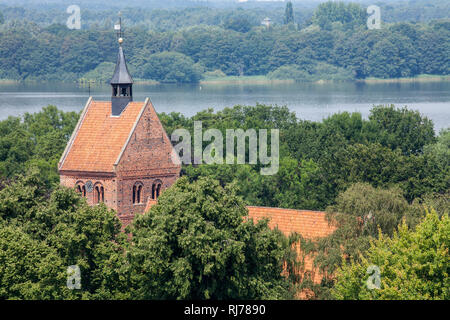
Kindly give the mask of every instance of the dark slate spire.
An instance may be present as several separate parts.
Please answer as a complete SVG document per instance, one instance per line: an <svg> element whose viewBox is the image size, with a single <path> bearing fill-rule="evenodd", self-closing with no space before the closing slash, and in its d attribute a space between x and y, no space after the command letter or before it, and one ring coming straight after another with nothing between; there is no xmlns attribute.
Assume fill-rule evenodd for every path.
<svg viewBox="0 0 450 320"><path fill-rule="evenodd" d="M110 82L112 89L112 116L119 116L126 107L129 102L133 101L132 91L132 87L133 81L127 67L125 58L122 47L123 39L121 36L118 40L119 42L119 50L117 62L113 76Z"/></svg>
<svg viewBox="0 0 450 320"><path fill-rule="evenodd" d="M120 44L117 62L113 76L111 80L111 85L116 84L133 84L133 81L127 67L125 58L122 47Z"/></svg>

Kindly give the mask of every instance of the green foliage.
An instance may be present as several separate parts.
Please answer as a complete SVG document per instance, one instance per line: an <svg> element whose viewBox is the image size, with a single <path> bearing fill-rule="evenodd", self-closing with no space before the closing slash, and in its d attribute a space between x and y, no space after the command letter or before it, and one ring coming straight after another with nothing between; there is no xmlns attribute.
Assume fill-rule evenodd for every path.
<svg viewBox="0 0 450 320"><path fill-rule="evenodd" d="M219 69L212 71L208 71L203 74L204 78L221 78L226 77L226 74L222 71Z"/></svg>
<svg viewBox="0 0 450 320"><path fill-rule="evenodd" d="M424 151L427 154L433 154L436 158L439 163L441 168L445 170L445 168L450 168L450 128L446 129L443 129L440 133L435 144L430 144L425 146Z"/></svg>
<svg viewBox="0 0 450 320"><path fill-rule="evenodd" d="M78 120L78 114L74 112L63 112L59 110L54 106L46 106L41 112L33 114L26 113L23 117L23 121L17 117L11 117L0 122L0 176L9 178L19 173L23 173L25 168L36 167L40 169L41 177L47 186L59 181L59 176L57 172L57 164L69 138Z"/></svg>
<svg viewBox="0 0 450 320"><path fill-rule="evenodd" d="M293 2L289 1L286 4L285 15L284 20L284 24L289 24L294 23L294 15L292 3Z"/></svg>
<svg viewBox="0 0 450 320"><path fill-rule="evenodd" d="M92 80L98 83L106 83L110 81L114 72L115 64L111 62L102 62L94 69L84 74L83 78L80 80Z"/></svg>
<svg viewBox="0 0 450 320"><path fill-rule="evenodd" d="M149 56L147 63L143 66L142 75L145 78L155 80L162 82L198 82L201 78L202 69L200 65L195 64L193 60L183 54L175 52L163 52Z"/></svg>
<svg viewBox="0 0 450 320"><path fill-rule="evenodd" d="M123 13L128 22L142 18L144 23L128 27L125 48L130 67L136 68L135 76L140 79L154 78L161 81L198 82L203 71L221 70L228 76L266 75L284 66L298 65L297 69L308 72L315 79L345 79L374 77L381 78L413 77L423 74L448 75L450 71L448 59L450 31L447 27L446 20L434 21L427 24L396 23L379 30L365 30L365 11L359 5L330 2L319 5L309 25L305 22L308 16L301 10L295 12L296 20L304 28L293 28L294 22L283 25L284 14L289 5L277 11L278 19L271 11L257 14L249 10L235 10L218 13L211 9L202 8L169 12L162 10L149 13L149 18L134 9L124 9ZM20 21L11 21L0 29L0 79L73 81L82 78L104 80L109 72L106 67L115 61L117 46L113 32L109 27L111 16L104 16L104 24L89 23L91 17L83 13L83 26L90 25L83 30L68 30L64 24L66 18L56 25L53 20L41 26L23 19L23 15L32 20L35 18L24 9L16 12L11 8L7 17L20 17ZM261 26L260 21L267 16L273 17L277 24L268 29ZM170 66L171 61L176 64L180 72ZM156 67L158 72L152 72L151 67ZM160 20L164 20L163 25L157 25ZM176 55L182 53L187 57ZM297 78L305 78L300 74Z"/></svg>
<svg viewBox="0 0 450 320"><path fill-rule="evenodd" d="M241 199L235 195L233 184L223 188L211 178L203 178L189 185L187 178L181 178L159 198L158 204L152 207L148 213L137 218L132 229L133 243L128 253L133 275L132 279L133 287L132 296L139 299L269 299L292 298L293 293L286 277L281 275L283 268L283 258L293 253L288 240L278 231L270 230L266 221L255 223L245 220L247 211Z"/></svg>
<svg viewBox="0 0 450 320"><path fill-rule="evenodd" d="M226 129L280 129L280 164L278 172L271 176L261 176L260 165L218 165L184 166L182 173L186 177L162 195L157 206L145 215L137 219L131 244L126 243L115 214L103 205L89 207L74 191L54 186L58 182L57 163L79 117L73 112L66 113L50 106L35 114L25 114L23 118L11 117L0 122L0 231L6 240L0 243L0 258L5 264L0 278L3 298L55 299L188 298L290 298L297 281L302 280L301 287L313 290L318 298L331 298L331 290L334 286L333 273L347 260L362 264L359 254L369 250L370 241L378 237L377 228L389 238L402 219L413 229L425 215L424 206L436 208L441 216L449 214L450 202L449 129L444 130L435 138L432 122L415 111L391 106L378 106L373 108L367 120L358 113L337 113L319 122L299 120L287 107L258 105L254 106L237 106L214 112L211 108L188 118L178 113L160 114L160 118L169 136L177 127L193 131L193 121L202 120L204 130L217 127L224 135ZM338 227L335 233L317 242L301 241L306 253L316 253L316 263L324 273L323 281L316 286L307 278L279 277L281 261L288 260L288 270L295 270L294 253L288 249L295 239L288 239L268 229L266 223L237 225L246 215L244 204L249 205L321 210L328 207L330 221ZM82 291L69 291L65 286L67 265L79 264L82 274ZM15 241L25 250L11 256L16 247ZM38 254L44 254L49 258L37 261ZM219 246L231 238L232 246ZM27 171L25 178L16 175ZM38 268L31 268L27 261Z"/></svg>
<svg viewBox="0 0 450 320"><path fill-rule="evenodd" d="M390 238L380 233L379 238L371 243L369 250L363 253L359 262L352 261L352 263L346 264L338 271L336 278L336 284L332 292L335 299L392 300L427 300L431 299L448 300L450 296L449 268L450 264L449 246L450 242L450 221L447 214L439 217L435 210L431 210L414 230L408 229L406 224L401 225L396 233ZM365 273L369 265L376 265L380 268L381 289L368 290L366 283L369 275Z"/></svg>
<svg viewBox="0 0 450 320"><path fill-rule="evenodd" d="M285 65L280 67L275 70L268 73L269 79L292 79L301 82L309 82L323 80L333 80L337 81L348 80L354 79L351 71L322 62L316 62L307 66L307 70L301 66L297 65Z"/></svg>
<svg viewBox="0 0 450 320"><path fill-rule="evenodd" d="M409 110L405 107L397 110L392 104L391 106L377 106L371 109L371 113L366 128L369 141L378 142L392 149L400 148L404 154L417 154L422 152L424 146L435 142L434 131L433 124L431 120L423 116L418 111Z"/></svg>
<svg viewBox="0 0 450 320"><path fill-rule="evenodd" d="M3 222L0 226L0 299L61 299L69 296L69 289L63 289L66 278L65 269L61 259L58 256L55 249L50 247L44 243L33 239L18 227L7 226Z"/></svg>
<svg viewBox="0 0 450 320"><path fill-rule="evenodd" d="M366 21L366 12L359 4L329 1L319 5L315 11L313 17L311 18L311 22L318 25L323 29L331 29L331 24L334 22L339 22L346 26L352 28L364 25Z"/></svg>
<svg viewBox="0 0 450 320"><path fill-rule="evenodd" d="M315 162L311 160L299 162L289 157L284 157L280 159L279 170L275 175L261 176L258 166L244 165L204 165L196 167L192 166L187 166L184 173L190 181L195 181L203 177L210 177L218 181L224 186L230 183L234 182L239 193L243 198L247 205L254 205L272 207L307 209L315 209L322 206L327 198L326 189L321 185L320 169Z"/></svg>
<svg viewBox="0 0 450 320"><path fill-rule="evenodd" d="M120 232L120 223L114 212L107 209L105 205L90 207L74 190L58 187L50 195L36 172L30 172L27 176L21 177L4 187L0 192L0 258L3 269L1 280L1 297L11 299L119 299L128 297L125 289L127 285L127 275L124 268L125 264L124 247L126 236ZM81 290L70 290L66 287L67 269L71 265L79 265L81 272Z"/></svg>
<svg viewBox="0 0 450 320"><path fill-rule="evenodd" d="M247 18L242 16L238 17L231 17L226 20L224 24L224 28L227 29L233 30L239 32L245 33L249 31L250 30L252 26L250 22Z"/></svg>
<svg viewBox="0 0 450 320"><path fill-rule="evenodd" d="M405 198L410 202L431 193L445 193L450 187L450 169L445 152L450 148L444 143L438 143L439 152L434 151L436 141L432 122L418 113L404 108L399 109L392 106L378 106L373 108L368 120L363 119L360 113L351 113L345 112L332 115L321 122L315 122L298 120L286 107L254 106L237 106L216 112L211 109L200 112L191 118L187 118L179 114L161 114L161 120L169 135L177 128L185 128L193 132L193 120L202 121L203 129L218 128L225 137L225 130L230 128L255 129L280 129L280 170L272 177L262 177L259 173L260 165L238 166L220 165L193 167L186 167L184 171L191 181L203 176L211 176L225 184L237 179L245 202L250 205L258 205L322 210L333 203L337 195L355 183L362 182L369 183L373 186L387 188L396 185L400 187ZM284 182L292 179L292 185L286 188ZM299 190L293 185L300 185Z"/></svg>
<svg viewBox="0 0 450 320"><path fill-rule="evenodd" d="M327 208L329 222L336 227L336 231L327 237L315 240L303 240L302 247L306 248L304 254L315 253L314 263L323 273L321 284L305 283L315 294L316 298L323 299L331 299L331 290L334 285L334 274L343 263L351 261L360 262L360 254L366 252L370 246L370 241L377 238L381 235L388 237L393 235L396 228L404 218L413 226L417 221L416 216L423 217L424 211L422 206L409 205L403 197L401 190L395 187L388 189L374 188L367 184L356 183L350 187L336 198L336 204Z"/></svg>

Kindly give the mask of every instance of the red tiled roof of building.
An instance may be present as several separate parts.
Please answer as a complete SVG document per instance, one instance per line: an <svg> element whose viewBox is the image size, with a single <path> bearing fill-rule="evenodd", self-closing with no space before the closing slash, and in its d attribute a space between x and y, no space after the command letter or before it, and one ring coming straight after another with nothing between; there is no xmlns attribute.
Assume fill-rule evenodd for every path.
<svg viewBox="0 0 450 320"><path fill-rule="evenodd" d="M249 217L254 219L255 222L265 217L270 219L269 223L269 227L273 228L277 227L282 232L286 235L288 235L294 232L301 234L304 238L311 239L327 236L335 230L335 227L329 225L326 217L326 213L319 211L301 210L278 208L266 207L248 206Z"/></svg>
<svg viewBox="0 0 450 320"><path fill-rule="evenodd" d="M114 172L114 165L118 159L137 121L147 102L130 102L120 116L111 116L111 101L95 101L89 99L70 141L60 161L60 170L75 171L100 172Z"/></svg>
<svg viewBox="0 0 450 320"><path fill-rule="evenodd" d="M269 218L269 228L278 228L283 234L288 235L295 232L307 239L311 239L325 237L332 233L335 229L335 227L329 224L326 218L326 213L321 211L300 210L268 207L248 206L247 207L249 213L248 217L252 219L256 222L261 219L265 218ZM148 199L144 212L147 212L151 207L157 203L157 200Z"/></svg>
<svg viewBox="0 0 450 320"><path fill-rule="evenodd" d="M264 207L248 206L249 218L253 218L255 222L264 218L269 218L269 228L278 228L283 234L288 235L295 232L299 234L303 237L311 240L328 236L335 231L336 227L332 225L329 225L325 212L317 211ZM308 272L312 275L312 280L316 283L320 282L322 276L318 269L314 266L314 255L306 255L304 261L304 271ZM300 298L305 298L309 295L307 291L302 291L298 294ZM297 245L297 251L300 255L301 248Z"/></svg>

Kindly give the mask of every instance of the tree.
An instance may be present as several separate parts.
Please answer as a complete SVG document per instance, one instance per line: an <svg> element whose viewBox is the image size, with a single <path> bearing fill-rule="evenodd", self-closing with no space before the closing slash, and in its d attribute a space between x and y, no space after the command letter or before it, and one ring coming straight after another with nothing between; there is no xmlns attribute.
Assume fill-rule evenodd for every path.
<svg viewBox="0 0 450 320"><path fill-rule="evenodd" d="M442 170L450 170L450 128L442 130L439 135L435 144L426 145L423 151L427 154L434 154L439 163Z"/></svg>
<svg viewBox="0 0 450 320"><path fill-rule="evenodd" d="M66 281L66 268L61 259L57 254L55 249L50 247L43 242L34 239L23 231L20 227L12 226L7 226L4 222L0 222L0 299L61 299L71 297L70 292L64 285Z"/></svg>
<svg viewBox="0 0 450 320"><path fill-rule="evenodd" d="M312 23L319 25L323 29L331 29L332 22L339 22L349 28L363 25L365 23L366 13L365 11L359 4L329 1L319 5L314 12L313 16L311 19Z"/></svg>
<svg viewBox="0 0 450 320"><path fill-rule="evenodd" d="M178 52L164 52L156 54L150 56L147 63L143 67L143 76L147 79L151 79L163 82L198 82L201 78L202 71L199 65L196 65L192 59Z"/></svg>
<svg viewBox="0 0 450 320"><path fill-rule="evenodd" d="M443 215L440 219L435 210L431 209L415 230L409 229L406 224L402 224L392 238L385 236L380 232L379 238L371 243L370 249L361 255L360 261L346 264L339 270L336 276L336 284L332 292L335 299L347 299L382 300L389 299L426 300L431 299L446 300L450 299L450 281L449 275L450 257L449 253L450 239L450 221L448 215ZM376 265L380 271L380 288L369 289L366 283L370 276L367 272L369 265Z"/></svg>
<svg viewBox="0 0 450 320"><path fill-rule="evenodd" d="M284 24L289 24L294 23L294 16L292 2L290 1L288 1L286 5L284 21Z"/></svg>
<svg viewBox="0 0 450 320"><path fill-rule="evenodd" d="M49 188L51 184L59 182L59 176L57 170L57 164L62 153L71 135L78 120L79 114L72 112L63 112L59 110L54 106L48 106L43 108L40 112L33 114L26 113L23 117L23 121L18 117L10 117L6 120L0 121L0 176L6 178L10 178L17 174L24 172L26 168L36 167L40 169L43 181Z"/></svg>
<svg viewBox="0 0 450 320"><path fill-rule="evenodd" d="M244 33L248 32L251 28L252 26L249 20L245 17L241 16L236 16L238 17L231 17L226 20L224 24L224 28L226 29L230 29L235 31Z"/></svg>
<svg viewBox="0 0 450 320"><path fill-rule="evenodd" d="M369 122L364 130L369 141L381 143L384 146L389 147L394 150L398 147L405 155L414 154L418 154L422 152L425 145L433 143L436 141L433 124L431 120L426 117L421 115L418 111L410 110L406 107L396 109L394 105L386 106L379 105L371 109L369 117Z"/></svg>
<svg viewBox="0 0 450 320"><path fill-rule="evenodd" d="M317 240L302 240L303 255L315 253L314 263L324 275L320 284L309 283L305 279L305 285L314 292L316 299L331 299L330 289L334 286L335 273L344 262L352 260L359 261L359 254L366 251L370 245L370 241L378 237L379 233L391 237L395 229L404 217L408 217L411 213L417 214L404 198L399 188L392 188L388 189L374 188L367 184L357 183L348 188L345 192L340 193L336 200L336 204L327 208L328 218L331 224L337 227L335 232L328 236ZM417 213L422 214L423 210Z"/></svg>
<svg viewBox="0 0 450 320"><path fill-rule="evenodd" d="M126 236L120 231L120 223L114 212L106 208L104 204L92 207L73 190L62 187L56 188L51 194L40 179L39 173L31 171L28 175L19 177L5 186L0 192L0 260L6 277L0 278L1 286L0 290L2 298L39 299L119 299L128 297L127 288L128 284L124 251ZM81 273L81 290L68 290L66 286L67 268L71 265L79 265Z"/></svg>
<svg viewBox="0 0 450 320"><path fill-rule="evenodd" d="M133 242L128 253L132 277L132 296L138 299L275 299L292 297L293 292L287 277L282 275L284 261L293 254L289 241L278 231L269 229L266 221L255 223L246 219L247 211L241 199L235 195L233 184L223 188L215 181L209 178L201 178L191 185L186 178L181 178L158 199L158 204L152 207L149 212L136 218L131 229Z"/></svg>

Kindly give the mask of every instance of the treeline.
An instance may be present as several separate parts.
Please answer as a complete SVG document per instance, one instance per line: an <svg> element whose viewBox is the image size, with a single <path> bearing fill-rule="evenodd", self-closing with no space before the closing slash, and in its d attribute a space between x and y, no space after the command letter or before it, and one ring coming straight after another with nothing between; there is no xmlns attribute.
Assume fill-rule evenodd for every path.
<svg viewBox="0 0 450 320"><path fill-rule="evenodd" d="M200 112L191 118L186 118L179 113L161 114L160 118L169 135L177 128L188 128L193 138L193 121L202 121L203 129L215 128L220 130L225 138L225 130L230 128L255 129L280 129L280 167L276 175L266 176L260 174L261 165L212 165L188 166L184 168L184 173L193 181L201 176L213 177L225 185L236 180L242 196L248 205L304 209L322 210L335 203L336 196L355 183L368 183L374 187L388 188L394 185L398 186L404 196L410 203L429 194L444 193L450 189L448 152L450 132L445 130L436 138L434 131L432 121L416 112L406 108L398 109L393 106L377 106L372 109L368 120L363 119L360 113L337 113L319 122L300 120L285 107L276 107L259 105L255 107L237 106L216 112L211 109Z"/></svg>
<svg viewBox="0 0 450 320"><path fill-rule="evenodd" d="M90 207L75 191L59 186L56 165L79 115L72 113L64 113L50 106L35 114L9 118L0 122L0 298L16 299L292 299L302 290L313 299L448 299L449 228L450 190L450 130L444 130L436 137L431 121L414 111L387 106L374 107L366 121L358 113L340 113L318 122L300 120L286 108L259 105L230 107L216 113L208 109L188 119L177 113L159 115L168 134L179 128L192 129L194 121L202 121L203 129L280 129L280 169L274 176L260 176L260 165L217 165L183 166L183 178L162 194L157 204L147 213L138 217L127 231L132 234L132 242L122 233L115 213L102 204ZM247 204L305 209L326 209L330 220L337 228L333 234L319 240L307 240L295 234L288 238L276 230L269 230L266 220L255 225L250 221L242 223ZM369 290L366 286L368 264L375 264L381 268L382 286L380 290ZM304 273L303 257L314 253L316 266L322 271L322 282L313 282L311 273ZM67 266L78 265L81 271L81 290L70 290L67 286ZM302 249L300 258L292 248L296 242ZM289 272L282 277L282 270Z"/></svg>
<svg viewBox="0 0 450 320"><path fill-rule="evenodd" d="M216 26L197 25L164 32L152 31L139 26L127 28L124 47L132 73L136 79L150 79L163 82L197 82L205 76L218 75L240 76L267 75L273 79L293 79L299 81L364 79L370 77L385 78L413 77L421 74L448 75L450 71L450 23L445 20L431 22L427 24L406 23L384 24L380 30L366 30L364 9L354 4L342 5L338 3L330 2L319 6L304 26L293 23L275 25L269 28L254 25L245 15L234 14ZM28 22L10 24L0 29L0 78L23 80L65 80L94 79L98 81L106 81L112 73L111 63L115 63L117 47L113 31L100 27L93 27L87 30L69 30L63 25L55 24L44 28Z"/></svg>
<svg viewBox="0 0 450 320"><path fill-rule="evenodd" d="M447 128L436 137L432 121L415 111L391 106L377 106L372 109L368 119L363 119L361 114L344 112L332 115L320 122L300 120L286 107L258 105L254 106L237 106L216 112L211 109L200 112L188 119L180 113L160 114L160 118L169 136L178 128L188 129L193 137L193 121L202 121L203 130L214 128L226 135L225 129L280 129L280 165L277 173L270 176L260 175L261 164L253 165L218 165L184 166L182 172L192 181L202 176L213 177L224 186L234 181L238 182L240 193L247 205L256 205L289 208L322 210L335 203L337 195L356 183L368 183L374 187L388 188L395 185L400 189L403 197L410 203L431 194L443 194L450 189L450 179L449 146L450 132ZM23 118L11 117L0 122L0 175L7 180L32 167L37 167L48 187L58 182L57 163L79 116L73 112L65 113L50 105L37 114L25 114Z"/></svg>
<svg viewBox="0 0 450 320"><path fill-rule="evenodd" d="M258 26L265 17L269 17L275 24L283 24L285 16L285 4L281 2L267 2L263 4L255 2L239 3L227 2L223 3L213 2L205 3L183 1L177 4L172 1L161 1L157 3L153 1L142 1L138 3L128 2L126 6L119 6L109 1L100 2L92 1L78 1L82 15L82 28L88 28L99 26L110 28L117 19L117 14L120 10L127 26L140 26L159 31L167 31L200 24L207 25L222 25L230 18L243 17L253 26ZM445 0L435 0L431 2L427 0L403 1L391 1L379 1L375 4L381 8L382 20L388 23L399 22L428 22L432 20L448 18L450 4ZM4 14L7 22L24 19L42 26L48 26L52 24L64 24L69 16L66 12L66 8L73 3L69 1L50 4L34 3L27 1L26 5L15 2L5 3L0 4L0 9ZM301 26L307 24L318 4L317 2L293 1L294 22ZM372 2L367 1L362 4L366 7Z"/></svg>

